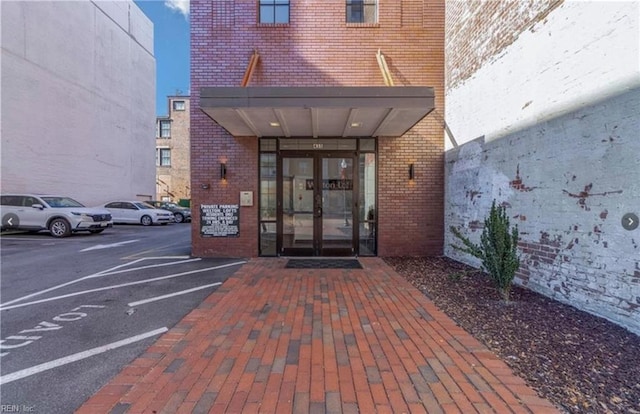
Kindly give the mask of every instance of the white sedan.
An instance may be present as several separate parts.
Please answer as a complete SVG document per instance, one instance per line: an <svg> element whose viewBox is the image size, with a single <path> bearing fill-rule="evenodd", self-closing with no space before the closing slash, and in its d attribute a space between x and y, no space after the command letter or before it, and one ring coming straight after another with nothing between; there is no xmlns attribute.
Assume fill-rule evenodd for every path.
<svg viewBox="0 0 640 414"><path fill-rule="evenodd" d="M113 201L99 206L111 212L113 222L118 223L141 224L145 226L149 226L155 224L165 224L174 222L174 214L169 211L156 208L146 203L139 201Z"/></svg>

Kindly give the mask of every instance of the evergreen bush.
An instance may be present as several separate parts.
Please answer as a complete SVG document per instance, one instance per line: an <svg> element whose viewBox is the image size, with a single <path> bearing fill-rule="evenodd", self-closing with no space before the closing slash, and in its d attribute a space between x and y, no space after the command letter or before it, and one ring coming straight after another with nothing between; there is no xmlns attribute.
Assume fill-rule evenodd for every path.
<svg viewBox="0 0 640 414"><path fill-rule="evenodd" d="M450 230L463 243L464 247L452 245L454 249L467 253L481 260L484 269L489 275L504 300L509 302L509 295L515 273L518 269L520 264L517 252L518 236L519 235L517 225L511 228L504 206L497 206L494 199L489 215L485 220L480 244L474 244L457 229L451 225Z"/></svg>

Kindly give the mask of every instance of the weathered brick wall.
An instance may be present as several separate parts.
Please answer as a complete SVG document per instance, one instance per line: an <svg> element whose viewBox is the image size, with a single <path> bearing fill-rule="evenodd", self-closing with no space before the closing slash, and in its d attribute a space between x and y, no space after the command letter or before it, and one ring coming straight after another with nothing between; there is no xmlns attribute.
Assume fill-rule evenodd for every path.
<svg viewBox="0 0 640 414"><path fill-rule="evenodd" d="M638 139L640 106L640 34L639 27L640 5L636 2L520 2L518 8L504 15L498 2L455 2L447 12L448 75L446 95L447 109L446 120L462 147L447 152L445 172L445 227L458 226L477 243L493 198L505 205L513 223L520 227L522 264L517 282L557 299L609 319L640 333L640 230L626 231L621 227L621 218L626 212L640 212L640 182L629 177L640 177L640 143ZM447 230L445 234L445 255L476 265L478 261L451 248L453 235ZM482 49L482 53L459 53L470 44ZM460 20L464 15L470 24L462 27L450 23ZM462 62L458 55L471 57L474 62Z"/></svg>
<svg viewBox="0 0 640 414"><path fill-rule="evenodd" d="M255 0L219 1L191 0L191 139L193 225L193 255L254 256L258 254L257 202L254 207L242 207L240 214L241 229L239 238L201 238L199 232L199 204L238 203L240 191L253 191L257 201L258 181L258 139L238 139L230 136L198 108L200 87L239 86L253 50L258 49L260 59L249 85L256 86L384 86L375 56L378 48L384 53L396 85L430 86L435 88L437 109L444 112L444 0L379 0L379 25L346 25L344 0L291 2L290 24L278 27L257 24L257 9ZM442 129L435 120L428 118L403 138L381 138L379 168L380 215L379 220L379 254L440 254L442 250L443 156ZM417 170L415 183L409 184L407 169L409 162L415 162ZM227 161L228 178L225 184L219 179L219 163ZM429 195L412 189L429 186ZM415 143L414 147L405 147L408 142Z"/></svg>
<svg viewBox="0 0 640 414"><path fill-rule="evenodd" d="M496 59L502 51L516 41L522 32L531 28L535 24L543 21L549 13L562 4L564 0L531 0L481 1L455 0L447 1L446 14L446 29L447 35L445 45L447 51L445 68L446 72L446 89L454 88L469 78L480 68L492 60Z"/></svg>
<svg viewBox="0 0 640 414"><path fill-rule="evenodd" d="M490 141L577 109L591 102L603 99L640 85L640 2L563 2L558 5L552 2L447 2L447 48L446 119L459 144L483 136ZM476 24L473 32L468 26L459 27L452 24L452 9ZM519 4L505 16L499 13L502 4ZM457 56L470 45L475 45L478 52L469 51ZM466 12L458 11L465 6Z"/></svg>
<svg viewBox="0 0 640 414"><path fill-rule="evenodd" d="M506 207L512 224L517 224L520 231L521 268L517 275L516 282L556 299L607 318L640 334L640 228L633 231L625 230L621 224L622 216L630 211L640 215L640 141L637 136L640 126L640 88L489 143L477 140L446 153L446 224L460 228L475 242L479 242L484 221L493 199ZM478 266L479 262L451 248L452 243L460 244L448 231L445 238L445 255Z"/></svg>

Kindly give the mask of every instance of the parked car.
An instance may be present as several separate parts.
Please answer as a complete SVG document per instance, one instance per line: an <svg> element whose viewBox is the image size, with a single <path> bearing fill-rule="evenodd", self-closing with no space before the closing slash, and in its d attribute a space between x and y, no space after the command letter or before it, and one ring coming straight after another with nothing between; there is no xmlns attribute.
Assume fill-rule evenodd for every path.
<svg viewBox="0 0 640 414"><path fill-rule="evenodd" d="M151 205L140 201L113 201L100 206L110 212L113 218L113 223L120 223L141 224L145 226L149 226L155 224L160 224L165 225L174 221L174 216L172 212L166 210L158 209Z"/></svg>
<svg viewBox="0 0 640 414"><path fill-rule="evenodd" d="M160 201L153 201L147 202L155 207L173 212L175 219L175 223L180 223L188 221L191 221L191 209L184 207L172 202Z"/></svg>
<svg viewBox="0 0 640 414"><path fill-rule="evenodd" d="M65 237L74 232L85 231L96 234L103 232L105 228L113 227L113 222L110 212L100 208L89 208L69 197L52 195L18 194L2 194L0 200L2 221L1 230L12 229L34 231L48 230L53 237Z"/></svg>

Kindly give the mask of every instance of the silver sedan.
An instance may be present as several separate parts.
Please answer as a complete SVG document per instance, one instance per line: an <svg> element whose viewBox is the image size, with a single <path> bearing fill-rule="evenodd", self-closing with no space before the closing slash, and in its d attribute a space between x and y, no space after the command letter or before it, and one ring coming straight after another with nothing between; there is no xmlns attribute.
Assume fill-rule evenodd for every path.
<svg viewBox="0 0 640 414"><path fill-rule="evenodd" d="M114 223L118 223L141 224L145 226L149 226L155 224L160 224L165 225L174 222L174 216L172 212L166 210L158 209L146 203L139 201L128 201L112 201L100 206L110 212Z"/></svg>

